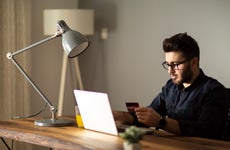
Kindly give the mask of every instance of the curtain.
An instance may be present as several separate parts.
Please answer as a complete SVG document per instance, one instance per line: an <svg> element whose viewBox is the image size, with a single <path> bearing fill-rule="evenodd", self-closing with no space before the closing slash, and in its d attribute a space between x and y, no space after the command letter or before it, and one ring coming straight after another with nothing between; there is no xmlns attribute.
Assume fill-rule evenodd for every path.
<svg viewBox="0 0 230 150"><path fill-rule="evenodd" d="M2 120L9 119L17 115L22 116L27 115L30 111L30 100L29 102L30 95L30 91L29 93L30 86L13 63L9 60L6 57L7 52L12 52L22 48L30 44L31 34L31 0L0 0L0 104L1 102L0 111L0 119ZM30 72L30 53L22 53L14 57L26 72ZM15 142L15 149L22 149L24 150L29 148L29 146L23 143ZM0 149L5 149L3 148L0 147Z"/></svg>

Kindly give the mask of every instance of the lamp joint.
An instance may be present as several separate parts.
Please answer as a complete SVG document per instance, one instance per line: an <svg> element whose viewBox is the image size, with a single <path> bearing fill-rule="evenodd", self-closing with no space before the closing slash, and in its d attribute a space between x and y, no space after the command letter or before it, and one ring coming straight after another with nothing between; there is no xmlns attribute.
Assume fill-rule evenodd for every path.
<svg viewBox="0 0 230 150"><path fill-rule="evenodd" d="M50 109L50 111L56 113L57 112L57 108L55 106L51 106Z"/></svg>
<svg viewBox="0 0 230 150"><path fill-rule="evenodd" d="M6 56L7 56L8 59L12 59L12 53L10 52L8 52Z"/></svg>

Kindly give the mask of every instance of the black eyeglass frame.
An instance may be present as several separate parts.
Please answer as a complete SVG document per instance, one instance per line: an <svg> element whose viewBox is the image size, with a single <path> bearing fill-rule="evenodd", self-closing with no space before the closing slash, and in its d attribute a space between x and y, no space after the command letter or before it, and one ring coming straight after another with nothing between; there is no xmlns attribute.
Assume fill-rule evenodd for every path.
<svg viewBox="0 0 230 150"><path fill-rule="evenodd" d="M163 68L167 70L169 70L169 67L171 67L171 69L176 70L181 70L177 67L180 65L186 63L186 62L191 60L191 58L187 59L184 60L184 61L176 63L175 61L173 64L168 64L165 60L162 64Z"/></svg>

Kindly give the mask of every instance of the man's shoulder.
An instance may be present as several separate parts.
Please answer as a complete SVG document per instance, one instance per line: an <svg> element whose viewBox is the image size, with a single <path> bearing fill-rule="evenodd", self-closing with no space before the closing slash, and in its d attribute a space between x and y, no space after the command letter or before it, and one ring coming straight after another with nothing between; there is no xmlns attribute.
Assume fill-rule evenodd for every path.
<svg viewBox="0 0 230 150"><path fill-rule="evenodd" d="M204 73L202 69L200 69L200 74L197 80L197 83L196 84L200 86L204 86L210 88L208 89L213 88L219 87L224 88L223 84L218 81L218 80L213 77L209 76Z"/></svg>
<svg viewBox="0 0 230 150"><path fill-rule="evenodd" d="M223 84L216 79L212 77L206 76L205 74L204 80L203 80L205 85L211 87L220 87L225 88Z"/></svg>
<svg viewBox="0 0 230 150"><path fill-rule="evenodd" d="M173 82L172 79L169 79L163 87L163 91L177 91L178 89L178 85Z"/></svg>
<svg viewBox="0 0 230 150"><path fill-rule="evenodd" d="M168 87L176 86L176 84L171 80L173 79L170 79L166 82L165 86Z"/></svg>

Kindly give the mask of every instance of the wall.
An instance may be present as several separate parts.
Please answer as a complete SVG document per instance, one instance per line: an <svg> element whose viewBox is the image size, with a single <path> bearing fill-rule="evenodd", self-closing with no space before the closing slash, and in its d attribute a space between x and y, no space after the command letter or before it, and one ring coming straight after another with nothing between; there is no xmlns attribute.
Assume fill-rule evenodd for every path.
<svg viewBox="0 0 230 150"><path fill-rule="evenodd" d="M169 77L166 71L162 68L161 64L164 60L164 55L162 51L162 43L163 39L179 32L186 32L195 38L199 43L201 51L201 66L207 75L216 78L226 86L230 88L230 72L229 68L230 44L230 21L229 17L230 11L230 1L226 0L143 0L99 0L95 1L91 0L79 0L79 8L90 8L95 9L96 16L95 21L97 34L91 39L92 43L91 48L81 58L81 66L83 77L83 81L87 90L102 91L108 92L113 109L125 110L124 101L139 101L144 106L149 104L159 91ZM101 27L107 27L109 31L109 36L107 40L101 40L99 35Z"/></svg>
<svg viewBox="0 0 230 150"><path fill-rule="evenodd" d="M33 34L33 41L37 41L45 37L42 33L42 9L47 8L79 8L89 8L95 10L95 34L88 37L91 42L90 48L79 57L83 83L86 90L108 92L113 109L125 110L124 101L138 101L144 106L149 104L159 91L169 77L167 73L160 65L164 60L164 54L162 51L162 40L167 37L179 32L187 32L197 40L201 49L201 66L204 70L206 74L215 78L222 82L225 86L230 87L230 72L229 68L230 44L230 22L229 18L230 10L230 0L195 0L191 1L187 0L127 0L79 0L79 4L73 0L48 0L33 0L33 16L32 20ZM33 51L32 61L33 77L48 97L57 105L62 57L62 49L59 42L52 42L40 47ZM67 79L68 83L65 95L64 114L73 114L74 99L72 94L73 84L73 79L70 75ZM39 96L34 92L32 99L34 103L32 107L33 111L37 110L42 104ZM100 39L100 31L102 27L107 27L109 31L109 36L107 40ZM72 72L70 68L68 72Z"/></svg>

